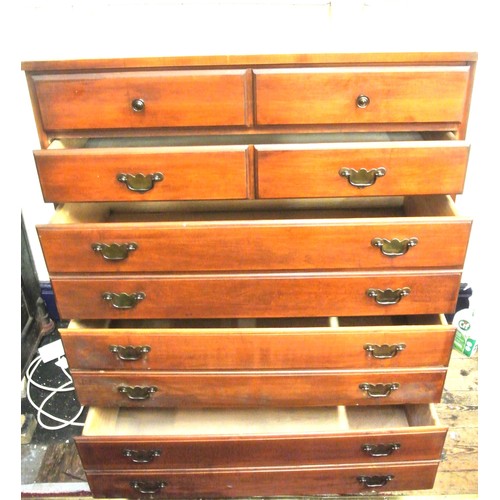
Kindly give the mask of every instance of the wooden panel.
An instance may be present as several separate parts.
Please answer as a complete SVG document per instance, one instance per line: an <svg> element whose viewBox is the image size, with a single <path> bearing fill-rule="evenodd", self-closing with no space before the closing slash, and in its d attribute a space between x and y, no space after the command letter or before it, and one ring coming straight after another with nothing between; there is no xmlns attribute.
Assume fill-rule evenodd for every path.
<svg viewBox="0 0 500 500"><path fill-rule="evenodd" d="M446 373L445 368L389 371L320 371L214 372L138 372L128 371L106 372L73 370L72 374L79 401L83 405L107 407L113 406L136 407L223 408L297 406L311 407L359 404L368 405L414 403L436 403L440 400ZM365 383L374 384L400 384L398 389L388 393L387 397L371 397L358 386ZM158 387L146 400L132 400L125 394L118 391L121 386Z"/></svg>
<svg viewBox="0 0 500 500"><path fill-rule="evenodd" d="M402 123L461 122L464 115L469 73L469 67L460 67L366 68L336 68L265 70L255 70L256 119L257 125L301 124ZM366 108L357 108L356 99L361 95L369 96L370 102Z"/></svg>
<svg viewBox="0 0 500 500"><path fill-rule="evenodd" d="M257 198L294 198L339 196L348 197L394 195L446 194L462 192L468 160L468 148L464 143L447 145L436 143L426 143L422 145L407 143L376 145L368 143L354 145L320 145L312 147L294 146L256 146L257 184ZM373 185L361 189L350 184L347 178L340 176L339 171L343 168L374 170L384 168L386 173L381 177L376 179Z"/></svg>
<svg viewBox="0 0 500 500"><path fill-rule="evenodd" d="M375 274L321 273L222 275L193 275L161 277L144 275L139 277L121 276L117 278L102 277L88 278L52 278L52 284L55 292L59 313L62 318L98 319L103 318L182 318L318 316L420 314L434 314L454 311L459 290L461 272L436 272L415 273L383 273ZM406 287L411 289L410 295L403 297L396 305L380 305L372 298L367 296L367 289L397 289ZM141 292L146 295L132 309L118 309L102 297L106 292L131 294Z"/></svg>
<svg viewBox="0 0 500 500"><path fill-rule="evenodd" d="M41 150L34 153L45 202L133 201L184 200L235 199L246 199L249 195L247 180L249 176L249 169L246 146L221 148L113 148L70 150ZM125 183L116 180L119 174L150 175L161 172L163 180L154 183L153 188L146 192L131 191Z"/></svg>
<svg viewBox="0 0 500 500"><path fill-rule="evenodd" d="M247 116L245 86L246 71L242 70L208 70L204 71L132 71L120 73L107 72L34 75L33 79L44 129L49 130L118 129L137 128L247 125ZM133 111L131 104L134 99L142 99L145 103L144 111Z"/></svg>
<svg viewBox="0 0 500 500"><path fill-rule="evenodd" d="M107 473L89 472L87 477L94 496L112 498L143 498L142 494L131 487L130 482L135 480L153 483L159 481L167 484L160 494L180 498L193 498L201 496L208 498L247 496L272 496L279 495L308 496L318 494L355 493L370 491L357 480L358 476L392 475L393 479L389 483L387 487L379 490L423 489L432 488L439 462L420 462L413 465L360 466L356 467L315 467L300 469L249 469L213 471L209 470L178 472L162 471L134 473L126 472Z"/></svg>
<svg viewBox="0 0 500 500"><path fill-rule="evenodd" d="M429 326L339 328L336 332L328 328L216 329L172 329L144 328L96 329L60 329L66 355L72 369L117 370L123 369L148 370L261 369L361 369L430 366L447 366L455 332L453 327L433 325ZM403 343L407 346L392 359L377 359L367 353L364 348L365 344L392 345ZM149 346L151 350L136 361L124 361L109 350L111 345L126 346Z"/></svg>

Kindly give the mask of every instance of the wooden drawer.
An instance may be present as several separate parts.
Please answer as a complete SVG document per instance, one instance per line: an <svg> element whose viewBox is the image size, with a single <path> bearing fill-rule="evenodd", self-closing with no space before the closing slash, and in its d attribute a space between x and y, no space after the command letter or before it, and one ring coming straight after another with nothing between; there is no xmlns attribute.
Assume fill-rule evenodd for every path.
<svg viewBox="0 0 500 500"><path fill-rule="evenodd" d="M245 199L251 196L249 185L250 175L247 146L170 147L146 147L147 141L141 141L142 147L91 147L97 141L85 141L87 147L67 149L56 149L55 143L62 144L58 141L54 141L49 149L35 151L34 156L45 202L142 201L233 199ZM115 141L116 145L124 142Z"/></svg>
<svg viewBox="0 0 500 500"><path fill-rule="evenodd" d="M201 469L308 466L351 464L374 464L409 461L439 460L448 428L441 425L433 405L405 405L376 407L340 407L309 409L183 410L173 409L90 408L82 435L75 438L84 469L90 471L177 469Z"/></svg>
<svg viewBox="0 0 500 500"><path fill-rule="evenodd" d="M98 275L93 277L81 276L58 277L51 280L61 318L98 319L211 318L338 316L353 316L450 313L455 310L460 284L461 273L457 271L423 271L419 272L315 273L278 273L179 275L120 275L113 277Z"/></svg>
<svg viewBox="0 0 500 500"><path fill-rule="evenodd" d="M34 91L39 108L42 126L47 131L107 129L135 129L183 127L244 126L249 123L246 90L247 70L157 70L147 71L60 73L32 74L32 80Z"/></svg>
<svg viewBox="0 0 500 500"><path fill-rule="evenodd" d="M63 273L192 272L241 271L398 269L421 268L463 268L472 220L457 214L451 197L437 195L417 197L373 198L362 200L324 200L311 205L307 200L238 202L225 207L215 204L197 204L177 206L163 204L69 204L59 207L50 224L37 227L47 267L51 275ZM124 246L119 256L108 251L118 245ZM128 252L128 245L133 245L135 249Z"/></svg>
<svg viewBox="0 0 500 500"><path fill-rule="evenodd" d="M468 145L462 141L448 140L435 141L361 142L357 143L269 145L256 146L255 156L256 168L256 197L264 199L283 198L356 197L398 195L454 194L462 192L466 173L469 149Z"/></svg>
<svg viewBox="0 0 500 500"><path fill-rule="evenodd" d="M394 464L382 466L334 466L297 468L201 470L197 471L137 472L87 473L87 479L94 497L118 498L144 498L144 493L154 494L154 498L193 498L197 497L210 498L258 496L278 496L282 495L301 496L368 492L373 490L386 491L432 489L439 461L413 463L412 465Z"/></svg>
<svg viewBox="0 0 500 500"><path fill-rule="evenodd" d="M329 370L219 371L99 371L73 370L72 374L79 401L82 405L106 407L120 406L140 407L215 408L282 407L314 407L344 405L385 405L409 403L436 403L440 401L446 375L446 368L375 370Z"/></svg>
<svg viewBox="0 0 500 500"><path fill-rule="evenodd" d="M347 124L460 123L465 120L465 110L470 68L466 66L408 66L404 67L389 66L385 67L354 67L271 69L254 70L256 111L256 124L263 125L304 124ZM369 99L368 104L361 102L364 97Z"/></svg>
<svg viewBox="0 0 500 500"><path fill-rule="evenodd" d="M72 370L225 370L314 369L363 369L447 366L456 329L447 323L444 315L409 317L403 316L326 318L237 320L177 321L115 321L109 322L87 321L72 321L66 329L60 329L66 355Z"/></svg>

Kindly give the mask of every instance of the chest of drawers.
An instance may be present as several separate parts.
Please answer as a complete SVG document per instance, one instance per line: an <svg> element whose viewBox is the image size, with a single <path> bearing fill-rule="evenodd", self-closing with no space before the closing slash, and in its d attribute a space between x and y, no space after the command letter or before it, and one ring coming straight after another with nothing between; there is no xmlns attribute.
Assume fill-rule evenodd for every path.
<svg viewBox="0 0 500 500"><path fill-rule="evenodd" d="M432 488L447 429L441 425L432 404L440 401L455 333L443 316L455 309L472 221L456 212L454 196L463 190L469 147L465 139L476 57L474 53L398 53L390 54L321 54L24 62L41 148L33 154L45 201L57 204L52 222L37 228L61 317L72 321L61 333L80 402L90 407L86 428L76 442L95 497L222 497L331 494Z"/></svg>

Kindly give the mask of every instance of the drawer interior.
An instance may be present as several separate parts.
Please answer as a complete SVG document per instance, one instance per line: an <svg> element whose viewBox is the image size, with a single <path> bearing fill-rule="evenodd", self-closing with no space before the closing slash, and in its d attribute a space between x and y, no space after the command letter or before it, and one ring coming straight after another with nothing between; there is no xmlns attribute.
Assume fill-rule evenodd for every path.
<svg viewBox="0 0 500 500"><path fill-rule="evenodd" d="M406 429L412 427L436 426L440 423L433 405L394 405L377 407L350 407L340 406L331 408L241 409L219 410L215 409L193 410L166 409L102 408L90 407L82 436L129 436L133 435L177 437L188 436L232 436L328 434L369 429Z"/></svg>

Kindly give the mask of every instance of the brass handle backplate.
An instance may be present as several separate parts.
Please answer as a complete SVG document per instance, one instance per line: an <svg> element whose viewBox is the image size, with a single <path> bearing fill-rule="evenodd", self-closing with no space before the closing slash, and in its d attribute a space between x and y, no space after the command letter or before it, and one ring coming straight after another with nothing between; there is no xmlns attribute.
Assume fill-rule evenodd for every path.
<svg viewBox="0 0 500 500"><path fill-rule="evenodd" d="M379 359L387 359L394 358L398 353L402 351L406 348L406 344L402 343L390 345L385 344L381 345L373 344L366 344L362 347L366 352L374 358Z"/></svg>
<svg viewBox="0 0 500 500"><path fill-rule="evenodd" d="M120 182L125 184L129 190L140 194L145 193L149 191L154 188L155 183L163 180L164 178L163 174L160 172L149 174L141 174L143 173L133 174L121 173L117 174L116 179Z"/></svg>
<svg viewBox="0 0 500 500"><path fill-rule="evenodd" d="M102 299L111 303L114 308L119 309L130 309L135 307L139 301L144 300L147 295L143 292L138 292L129 294L125 293L120 293L106 292L102 294Z"/></svg>
<svg viewBox="0 0 500 500"><path fill-rule="evenodd" d="M113 243L109 244L101 243L95 243L91 245L92 248L95 252L100 253L105 260L118 261L125 260L128 256L130 252L135 250L139 247L136 243L132 242L130 243Z"/></svg>
<svg viewBox="0 0 500 500"><path fill-rule="evenodd" d="M377 384L365 383L359 384L359 389L366 392L369 397L374 398L384 398L390 396L391 393L396 390L399 389L400 385L399 383L391 383L385 384L381 383Z"/></svg>
<svg viewBox="0 0 500 500"><path fill-rule="evenodd" d="M133 463L140 463L140 464L153 462L154 458L161 456L161 451L157 449L151 450L138 450L124 449L122 453L124 457L130 458Z"/></svg>
<svg viewBox="0 0 500 500"><path fill-rule="evenodd" d="M158 388L155 386L120 386L116 389L121 393L126 394L127 398L131 400L145 400L149 399L152 394L158 391Z"/></svg>
<svg viewBox="0 0 500 500"><path fill-rule="evenodd" d="M134 480L130 482L130 486L135 490L137 490L142 494L146 494L153 495L159 492L168 485L163 481L157 481L151 482Z"/></svg>
<svg viewBox="0 0 500 500"><path fill-rule="evenodd" d="M136 361L142 358L151 351L151 347L146 345L144 346L135 346L127 345L129 346L114 345L110 345L109 350L113 353L115 353L118 359L125 361Z"/></svg>
<svg viewBox="0 0 500 500"><path fill-rule="evenodd" d="M398 443L391 443L389 444L366 444L362 446L362 451L372 457L386 457L392 455L395 451L400 449L401 445Z"/></svg>
<svg viewBox="0 0 500 500"><path fill-rule="evenodd" d="M375 168L377 169L367 170L363 168L359 170L354 169L345 167L339 170L339 175L346 178L351 186L359 188L364 188L374 185L378 177L383 177L386 173L386 169L383 167Z"/></svg>
<svg viewBox="0 0 500 500"><path fill-rule="evenodd" d="M377 304L382 305L394 305L400 302L402 298L408 296L411 291L409 287L405 287L403 288L399 288L395 290L389 288L384 290L371 288L367 290L366 294L375 300Z"/></svg>
<svg viewBox="0 0 500 500"><path fill-rule="evenodd" d="M359 108L363 109L367 107L370 103L370 99L368 96L361 94L356 99L356 106Z"/></svg>
<svg viewBox="0 0 500 500"><path fill-rule="evenodd" d="M406 254L410 248L416 246L418 242L418 238L413 237L406 239L400 240L396 238L390 240L383 238L376 238L372 239L371 244L373 246L380 249L381 253L386 256L392 257L399 256Z"/></svg>
<svg viewBox="0 0 500 500"><path fill-rule="evenodd" d="M394 479L394 475L384 475L382 476L358 476L357 478L358 482L362 484L368 488L380 488L386 486L390 481Z"/></svg>

